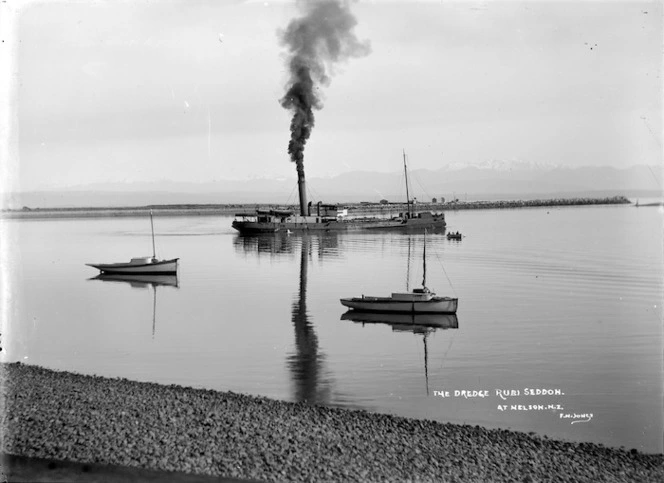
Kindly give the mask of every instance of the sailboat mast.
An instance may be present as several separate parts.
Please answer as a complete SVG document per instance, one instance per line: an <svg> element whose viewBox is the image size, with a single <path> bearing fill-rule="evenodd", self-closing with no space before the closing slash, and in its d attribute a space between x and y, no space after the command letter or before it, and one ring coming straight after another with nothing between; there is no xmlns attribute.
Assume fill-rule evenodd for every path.
<svg viewBox="0 0 664 483"><path fill-rule="evenodd" d="M156 258L156 252L155 245L154 232L153 217L152 210L150 210L150 218L151 224L152 238L153 254L153 258Z"/></svg>
<svg viewBox="0 0 664 483"><path fill-rule="evenodd" d="M410 218L411 213L410 204L410 200L408 186L408 179L406 161L405 148L403 151L404 167L406 188L407 202L408 218Z"/></svg>
<svg viewBox="0 0 664 483"><path fill-rule="evenodd" d="M422 286L426 288L426 231L425 229L424 238L423 259L423 275Z"/></svg>
<svg viewBox="0 0 664 483"><path fill-rule="evenodd" d="M427 396L429 395L428 378L428 359L427 340L428 332L425 332L423 336L424 346L424 357L425 379L426 389L427 391Z"/></svg>
<svg viewBox="0 0 664 483"><path fill-rule="evenodd" d="M411 247L411 238L409 235L408 242L408 252L407 265L406 286L406 291L408 292L410 291L409 287L410 267Z"/></svg>

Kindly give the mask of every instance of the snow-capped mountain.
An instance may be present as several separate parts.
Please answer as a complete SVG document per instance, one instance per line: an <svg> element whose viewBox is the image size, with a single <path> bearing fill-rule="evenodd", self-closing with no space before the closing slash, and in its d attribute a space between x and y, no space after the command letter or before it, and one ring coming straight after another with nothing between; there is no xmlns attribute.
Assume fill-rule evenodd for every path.
<svg viewBox="0 0 664 483"><path fill-rule="evenodd" d="M562 165L558 164L528 161L519 159L493 159L472 163L450 163L442 168L448 171L457 171L465 169L473 168L486 171L512 171L519 170L534 171L536 170L545 171L562 168Z"/></svg>

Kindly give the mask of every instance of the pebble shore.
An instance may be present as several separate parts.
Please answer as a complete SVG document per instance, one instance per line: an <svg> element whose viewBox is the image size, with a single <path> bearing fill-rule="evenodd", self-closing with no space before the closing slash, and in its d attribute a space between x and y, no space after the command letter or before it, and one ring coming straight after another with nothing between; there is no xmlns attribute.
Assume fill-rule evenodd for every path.
<svg viewBox="0 0 664 483"><path fill-rule="evenodd" d="M476 426L446 424L350 410L284 402L239 394L73 374L15 363L2 365L2 452L17 456L114 465L265 481L312 481L531 482L559 481L646 482L664 481L664 455L609 448L597 444L563 442L505 430L491 430Z"/></svg>

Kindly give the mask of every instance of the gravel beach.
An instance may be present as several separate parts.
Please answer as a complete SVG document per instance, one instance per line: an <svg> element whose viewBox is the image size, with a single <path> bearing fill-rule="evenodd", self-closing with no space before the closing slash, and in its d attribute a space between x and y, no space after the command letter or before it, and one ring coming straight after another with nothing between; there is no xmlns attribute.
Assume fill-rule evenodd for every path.
<svg viewBox="0 0 664 483"><path fill-rule="evenodd" d="M609 448L594 444L562 442L505 430L489 430L476 426L445 424L363 412L284 402L239 394L80 375L16 363L2 365L2 452L9 455L111 465L265 481L406 481L467 482L508 481L531 482L556 481L649 482L664 481L664 455Z"/></svg>

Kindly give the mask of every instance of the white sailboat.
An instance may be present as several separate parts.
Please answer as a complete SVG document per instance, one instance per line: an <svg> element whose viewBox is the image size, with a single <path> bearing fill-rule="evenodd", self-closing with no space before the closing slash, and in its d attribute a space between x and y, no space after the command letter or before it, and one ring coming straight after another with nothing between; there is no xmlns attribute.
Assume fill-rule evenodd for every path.
<svg viewBox="0 0 664 483"><path fill-rule="evenodd" d="M156 254L152 210L150 210L150 217L152 233L153 256L132 258L129 262L113 263L89 263L85 265L98 269L101 273L114 274L169 275L176 274L179 258L164 260L157 259Z"/></svg>
<svg viewBox="0 0 664 483"><path fill-rule="evenodd" d="M458 298L438 296L427 288L426 283L426 229L425 232L423 258L423 274L422 287L409 292L393 292L389 297L371 296L365 296L340 299L342 305L357 311L392 313L423 313L456 314L458 305Z"/></svg>

